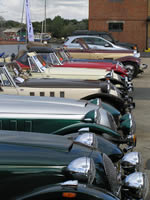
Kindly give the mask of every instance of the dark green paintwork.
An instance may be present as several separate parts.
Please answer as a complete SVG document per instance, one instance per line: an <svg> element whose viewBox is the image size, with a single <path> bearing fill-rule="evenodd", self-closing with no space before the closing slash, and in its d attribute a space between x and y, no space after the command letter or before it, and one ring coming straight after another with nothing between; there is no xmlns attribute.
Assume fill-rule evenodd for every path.
<svg viewBox="0 0 150 200"><path fill-rule="evenodd" d="M23 131L34 132L49 133L53 134L64 135L77 131L82 128L87 128L87 127L92 131L98 134L105 133L107 133L115 137L120 138L120 134L104 126L96 124L97 123L88 123L82 122L79 120L58 119L16 119L8 119L0 118L0 130L8 130Z"/></svg>

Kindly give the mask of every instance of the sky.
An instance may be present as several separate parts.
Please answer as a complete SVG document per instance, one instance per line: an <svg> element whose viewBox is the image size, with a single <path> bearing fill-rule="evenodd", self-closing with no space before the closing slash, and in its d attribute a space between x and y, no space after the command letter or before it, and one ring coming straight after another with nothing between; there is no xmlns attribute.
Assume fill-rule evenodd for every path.
<svg viewBox="0 0 150 200"><path fill-rule="evenodd" d="M46 18L50 18L52 19L56 16L60 16L65 19L74 19L78 20L87 19L88 17L88 0L46 0L47 9L46 10ZM6 20L12 20L16 21L21 22L22 17L24 0L0 0L0 16L1 16ZM44 20L44 14L45 0L29 0L31 17L32 22L36 21L40 21ZM24 21L25 23L25 11L23 16Z"/></svg>

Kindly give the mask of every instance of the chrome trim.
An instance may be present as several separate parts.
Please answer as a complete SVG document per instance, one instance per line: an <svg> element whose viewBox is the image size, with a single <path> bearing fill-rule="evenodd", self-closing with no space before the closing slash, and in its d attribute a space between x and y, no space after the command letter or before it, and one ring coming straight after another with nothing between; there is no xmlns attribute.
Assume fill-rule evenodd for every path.
<svg viewBox="0 0 150 200"><path fill-rule="evenodd" d="M78 184L78 180L68 180L70 181L66 181L62 183L59 184L62 186L77 186Z"/></svg>

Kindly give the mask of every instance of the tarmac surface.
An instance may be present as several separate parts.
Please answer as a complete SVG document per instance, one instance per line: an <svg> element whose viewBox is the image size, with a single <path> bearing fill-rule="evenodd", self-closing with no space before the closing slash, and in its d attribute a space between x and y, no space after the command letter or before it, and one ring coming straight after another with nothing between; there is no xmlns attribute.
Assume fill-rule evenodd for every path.
<svg viewBox="0 0 150 200"><path fill-rule="evenodd" d="M139 75L138 77L133 80L134 88L134 94L133 94L136 105L135 109L133 111L133 115L135 119L136 123L136 127L137 145L134 151L138 151L141 152L143 160L143 164L144 172L146 172L148 176L149 180L149 184L150 182L150 53L148 54L145 55L147 56L142 57L142 62L149 65L149 67L145 70L143 74ZM150 186L149 189L149 194L147 200L150 200Z"/></svg>

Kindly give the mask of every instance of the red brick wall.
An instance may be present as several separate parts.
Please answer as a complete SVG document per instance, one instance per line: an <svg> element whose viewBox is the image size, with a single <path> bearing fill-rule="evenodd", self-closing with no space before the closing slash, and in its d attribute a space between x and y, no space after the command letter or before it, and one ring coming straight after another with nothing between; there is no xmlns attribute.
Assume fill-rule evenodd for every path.
<svg viewBox="0 0 150 200"><path fill-rule="evenodd" d="M89 0L89 30L106 31L108 31L108 21L115 20L122 21L126 22L124 24L124 28L122 32L111 32L115 39L126 42L130 42L138 44L139 48L142 50L146 48L146 20L148 15L147 10L147 0L122 0L117 2L109 0Z"/></svg>

